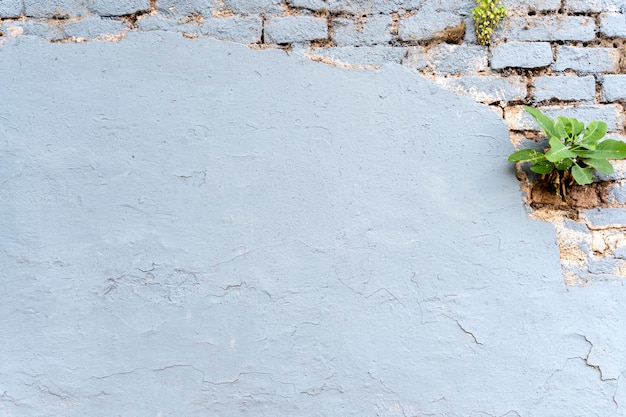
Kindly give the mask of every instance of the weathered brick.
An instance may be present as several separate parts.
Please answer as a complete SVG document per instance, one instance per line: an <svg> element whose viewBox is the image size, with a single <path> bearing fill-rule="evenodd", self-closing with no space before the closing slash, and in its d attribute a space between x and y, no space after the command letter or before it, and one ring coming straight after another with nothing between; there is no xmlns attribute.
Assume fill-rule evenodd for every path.
<svg viewBox="0 0 626 417"><path fill-rule="evenodd" d="M62 17L70 17L86 15L88 11L84 0L24 0L24 11L26 16L39 18Z"/></svg>
<svg viewBox="0 0 626 417"><path fill-rule="evenodd" d="M158 0L155 5L160 12L168 15L177 16L189 16L195 14L207 16L210 16L215 7L215 3L210 0Z"/></svg>
<svg viewBox="0 0 626 417"><path fill-rule="evenodd" d="M201 33L218 39L234 41L244 43L257 43L261 41L262 25L262 20L258 17L229 17L225 18L205 19L200 29Z"/></svg>
<svg viewBox="0 0 626 417"><path fill-rule="evenodd" d="M439 77L435 78L435 82L445 88L458 94L470 97L477 101L485 103L491 103L501 101L505 101L520 100L525 98L527 93L526 83L522 77L514 76L505 78L494 76L464 76L460 77Z"/></svg>
<svg viewBox="0 0 626 417"><path fill-rule="evenodd" d="M305 53L306 56L313 59L318 59L329 60L338 65L351 66L368 67L372 66L379 67L387 63L400 63L407 52L407 47L394 47L372 46L359 47L348 46L344 47L320 48L308 49Z"/></svg>
<svg viewBox="0 0 626 417"><path fill-rule="evenodd" d="M531 11L554 11L558 10L561 6L561 0L505 0L501 3L510 11L520 11L524 12Z"/></svg>
<svg viewBox="0 0 626 417"><path fill-rule="evenodd" d="M618 49L612 48L591 48L567 46L557 46L557 59L553 66L554 71L564 71L568 69L584 73L611 73L619 71L619 65L620 53Z"/></svg>
<svg viewBox="0 0 626 417"><path fill-rule="evenodd" d="M534 87L534 100L539 101L552 99L586 101L593 101L595 97L595 78L592 76L584 76L580 77L574 76L547 76L536 78L533 83Z"/></svg>
<svg viewBox="0 0 626 417"><path fill-rule="evenodd" d="M419 1L411 0L373 0L381 2L385 1L396 4L394 10L401 9L407 10L416 9L424 10L428 9L436 11L444 11L464 16L471 15L471 11L476 5L476 0L423 0Z"/></svg>
<svg viewBox="0 0 626 417"><path fill-rule="evenodd" d="M608 199L609 203L615 203L622 204L626 203L626 184L619 183L615 183L611 185L608 191Z"/></svg>
<svg viewBox="0 0 626 417"><path fill-rule="evenodd" d="M600 32L605 35L609 37L626 37L626 14L618 13L604 13L600 15Z"/></svg>
<svg viewBox="0 0 626 417"><path fill-rule="evenodd" d="M459 31L459 37L463 36L465 23L462 15L447 12L434 11L430 8L426 10L421 9L414 15L400 22L399 31L399 38L404 41L415 41L435 39L441 39L449 37L451 32Z"/></svg>
<svg viewBox="0 0 626 417"><path fill-rule="evenodd" d="M583 16L536 16L516 17L512 16L506 20L503 30L494 32L494 40L523 41L563 41L567 40L578 41L589 41L595 38L596 25L594 18Z"/></svg>
<svg viewBox="0 0 626 417"><path fill-rule="evenodd" d="M442 43L430 49L427 54L427 60L428 64L436 73L443 74L474 74L488 69L487 49L486 47L474 45L453 45Z"/></svg>
<svg viewBox="0 0 626 417"><path fill-rule="evenodd" d="M549 106L539 107L540 110L549 117L555 119L559 116L573 117L585 123L595 120L600 120L607 123L609 131L620 129L623 116L623 108L619 105L583 105L581 106ZM541 130L532 117L519 106L505 109L505 118L511 130Z"/></svg>
<svg viewBox="0 0 626 417"><path fill-rule="evenodd" d="M619 100L626 100L626 75L622 74L618 74L614 75L606 75L602 77L602 100L605 102L611 102Z"/></svg>
<svg viewBox="0 0 626 417"><path fill-rule="evenodd" d="M290 0L288 3L294 7L300 7L312 10L326 10L338 13L343 12L357 15L389 13L400 9L411 10L424 6L424 0L352 0L348 1L344 0ZM455 4L447 1L448 8L453 8Z"/></svg>
<svg viewBox="0 0 626 417"><path fill-rule="evenodd" d="M478 44L478 41L475 28L475 24L474 20L471 16L467 16L464 20L465 26L465 30L464 39L465 43L474 44Z"/></svg>
<svg viewBox="0 0 626 417"><path fill-rule="evenodd" d="M414 47L409 47L405 57L402 61L402 65L409 68L414 69L421 69L426 67L427 63L426 57L426 53L424 48L420 46L412 46Z"/></svg>
<svg viewBox="0 0 626 417"><path fill-rule="evenodd" d="M89 0L89 9L94 13L101 16L118 16L132 14L138 11L149 9L149 0L118 0L114 1L108 0Z"/></svg>
<svg viewBox="0 0 626 417"><path fill-rule="evenodd" d="M570 12L588 13L589 12L616 12L622 10L624 7L624 0L566 0L565 5L566 10Z"/></svg>
<svg viewBox="0 0 626 417"><path fill-rule="evenodd" d="M265 40L272 43L288 43L309 41L319 39L323 39L328 37L328 32L327 23L325 19L308 16L292 16L288 17L283 17L273 18L265 22Z"/></svg>
<svg viewBox="0 0 626 417"><path fill-rule="evenodd" d="M24 21L3 22L0 28L1 31L10 37L15 37L23 35L40 37L51 41L60 40L65 38L65 34L62 27L59 25L51 25L44 21L30 20Z"/></svg>
<svg viewBox="0 0 626 417"><path fill-rule="evenodd" d="M613 251L614 257L618 259L621 259L626 260L626 245L621 245L623 246L617 246Z"/></svg>
<svg viewBox="0 0 626 417"><path fill-rule="evenodd" d="M65 26L65 35L68 37L89 39L104 38L122 33L130 29L130 27L126 22L98 17L89 17L84 19L67 22Z"/></svg>
<svg viewBox="0 0 626 417"><path fill-rule="evenodd" d="M583 210L581 216L582 220L592 229L605 229L619 227L626 227L626 209L616 208L597 208L599 209Z"/></svg>
<svg viewBox="0 0 626 417"><path fill-rule="evenodd" d="M139 17L136 22L137 28L141 31L151 31L155 30L174 31L190 34L200 34L200 27L199 23L193 22L186 22L175 19L167 18L160 14L147 14Z"/></svg>
<svg viewBox="0 0 626 417"><path fill-rule="evenodd" d="M23 10L23 4L22 0L2 0L0 3L0 18L7 18L16 17L20 16Z"/></svg>
<svg viewBox="0 0 626 417"><path fill-rule="evenodd" d="M625 266L624 260L605 257L602 258L590 259L588 263L588 269L591 274L602 274L615 275L619 274L620 270Z"/></svg>
<svg viewBox="0 0 626 417"><path fill-rule="evenodd" d="M221 0L225 9L241 15L273 14L277 14L282 11L281 0Z"/></svg>
<svg viewBox="0 0 626 417"><path fill-rule="evenodd" d="M333 20L332 24L334 33L333 40L337 46L358 46L387 44L392 40L392 36L390 32L392 23L391 17L383 15L367 17L360 22L349 19L342 18Z"/></svg>
<svg viewBox="0 0 626 417"><path fill-rule="evenodd" d="M508 42L496 46L492 48L491 66L494 69L501 69L509 67L531 68L535 68L547 66L553 63L553 53L550 44L545 42Z"/></svg>

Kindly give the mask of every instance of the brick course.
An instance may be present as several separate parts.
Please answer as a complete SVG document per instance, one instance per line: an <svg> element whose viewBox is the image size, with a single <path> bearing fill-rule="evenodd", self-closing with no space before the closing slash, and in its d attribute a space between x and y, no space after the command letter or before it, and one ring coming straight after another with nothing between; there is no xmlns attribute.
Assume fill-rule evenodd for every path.
<svg viewBox="0 0 626 417"><path fill-rule="evenodd" d="M589 102L594 100L595 96L595 78L591 75L582 77L572 76L546 76L534 78L534 92L533 96L536 101L555 99L567 101L582 101Z"/></svg>
<svg viewBox="0 0 626 417"><path fill-rule="evenodd" d="M621 74L619 75L607 75L603 76L602 81L602 100L605 102L611 102L621 100L626 100L626 75Z"/></svg>
<svg viewBox="0 0 626 417"><path fill-rule="evenodd" d="M2 0L0 3L0 18L6 18L19 17L23 10L23 4L22 0Z"/></svg>
<svg viewBox="0 0 626 417"><path fill-rule="evenodd" d="M301 42L327 38L328 34L327 23L325 19L307 16L296 16L292 17L279 17L268 20L265 24L265 31L266 41L270 42L281 43Z"/></svg>
<svg viewBox="0 0 626 417"><path fill-rule="evenodd" d="M620 129L623 123L623 109L621 105L592 105L570 106L551 106L539 107L540 110L549 117L555 119L559 116L573 117L585 123L595 120L600 120L607 123L609 131ZM541 130L540 128L531 116L523 110L521 106L508 107L505 111L505 118L509 126L513 130L533 130L537 131Z"/></svg>
<svg viewBox="0 0 626 417"><path fill-rule="evenodd" d="M623 0L565 0L565 9L570 12L583 13L614 12L620 11L624 8L624 4Z"/></svg>
<svg viewBox="0 0 626 417"><path fill-rule="evenodd" d="M596 25L593 18L584 16L542 16L530 17L510 17L507 21L504 28L500 33L496 34L497 40L518 41L563 41L567 40L576 41L589 41L595 38L596 34Z"/></svg>
<svg viewBox="0 0 626 417"><path fill-rule="evenodd" d="M550 44L546 42L510 42L498 45L492 48L491 64L491 68L496 69L501 69L509 67L532 68L546 67L554 62L553 53Z"/></svg>
<svg viewBox="0 0 626 417"><path fill-rule="evenodd" d="M226 17L228 18L205 19L199 31L205 35L216 37L220 39L230 40L245 43L255 43L260 42L261 38L263 24L261 18L257 17Z"/></svg>
<svg viewBox="0 0 626 417"><path fill-rule="evenodd" d="M436 73L442 74L474 74L488 69L487 48L482 46L464 45L451 45L443 43L430 49L427 54L427 60L430 66Z"/></svg>
<svg viewBox="0 0 626 417"><path fill-rule="evenodd" d="M141 10L148 10L150 5L148 0L118 0L114 1L108 0L90 0L89 5L90 5L89 10L93 13L102 16L118 16L131 14Z"/></svg>
<svg viewBox="0 0 626 417"><path fill-rule="evenodd" d="M452 28L458 27L464 23L463 17L453 13L427 10L425 11L419 11L413 16L400 22L399 33L399 38L404 41L419 41L433 39L440 39L446 36L446 31Z"/></svg>
<svg viewBox="0 0 626 417"><path fill-rule="evenodd" d="M620 13L603 13L600 17L600 32L604 35L610 37L626 37L626 14Z"/></svg>
<svg viewBox="0 0 626 417"><path fill-rule="evenodd" d="M615 48L591 48L567 46L558 46L556 54L557 58L553 67L555 71L564 71L569 69L583 73L613 73L619 70L620 51Z"/></svg>
<svg viewBox="0 0 626 417"><path fill-rule="evenodd" d="M78 0L24 0L24 12L26 16L38 18L67 17L72 17L87 15L89 12L84 1Z"/></svg>
<svg viewBox="0 0 626 417"><path fill-rule="evenodd" d="M460 77L439 77L435 78L435 82L447 89L472 98L477 101L485 103L491 103L503 101L512 101L525 99L527 95L527 87L524 77L515 76L506 78L495 76L462 76Z"/></svg>
<svg viewBox="0 0 626 417"><path fill-rule="evenodd" d="M364 19L360 22L350 19L336 19L332 22L334 34L334 41L337 46L363 46L387 44L392 40L392 36L390 32L392 21L391 16L378 15Z"/></svg>

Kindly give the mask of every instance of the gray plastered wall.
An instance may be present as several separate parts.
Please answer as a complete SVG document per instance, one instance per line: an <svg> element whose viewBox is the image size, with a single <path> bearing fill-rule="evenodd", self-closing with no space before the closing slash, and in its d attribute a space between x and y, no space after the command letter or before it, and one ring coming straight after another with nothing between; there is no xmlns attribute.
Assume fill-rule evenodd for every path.
<svg viewBox="0 0 626 417"><path fill-rule="evenodd" d="M268 13L281 13L273 2L212 7L211 17L177 16L176 9L207 9L204 2L164 7L157 3L129 14L97 17L87 3L74 14L57 8L50 18L23 16L4 20L0 75L5 106L0 109L2 154L0 270L3 287L0 357L0 411L6 416L107 415L292 415L593 416L620 415L624 397L624 292L619 272L624 211L618 206L584 211L579 222L563 220L556 226L532 219L524 206L512 167L505 162L512 123L528 123L504 106L507 125L494 110L443 89L409 68L384 64L400 46L372 45L376 64L341 63L341 69L306 60L296 44L288 54L271 47L263 51L209 38L242 31L262 49ZM616 132L623 127L620 98L605 107L588 103L575 111L595 114L611 108ZM593 285L572 288L563 281L562 269L592 276ZM560 258L564 241L568 252L594 256L578 263ZM117 32L99 33L87 22L105 22ZM426 66L432 61L429 44L408 46L426 55ZM90 36L66 37L68 26L79 31L83 23ZM333 62L332 48L312 39L315 48L331 52L321 61ZM380 13L391 13L389 2L368 3ZM454 7L432 4L434 14ZM143 31L141 22L150 19L157 25ZM455 47L435 44L438 55ZM620 173L613 178L619 199ZM349 58L369 55L344 51Z"/></svg>
<svg viewBox="0 0 626 417"><path fill-rule="evenodd" d="M523 115L522 105L533 105L549 112L556 108L560 116L577 117L586 122L595 119L608 121L610 137L622 140L626 137L623 86L626 82L626 6L622 0L584 1L503 1L509 13L503 27L495 32L491 47L477 45L471 14L475 2L468 0L356 0L227 0L120 0L109 2L86 0L56 0L52 1L4 0L0 6L0 43L19 36L36 36L55 42L117 41L134 32L165 31L178 33L187 38L207 37L243 43L255 48L277 48L291 54L342 67L374 69L388 63L397 63L414 70L445 88L488 105L507 121L514 146L523 146L527 137L536 137L538 126ZM604 239L603 250L585 253L584 261L563 258L564 275L578 277L569 284L604 281L607 277L590 272L589 266L597 261L614 263L610 276L622 277L626 273L614 256L626 247L626 241L596 234L596 239ZM582 224L587 209L626 209L623 197L626 169L618 163L617 172L599 193L597 207L578 207L574 216ZM626 224L620 224L610 233L615 237L626 230ZM553 222L558 229L562 218Z"/></svg>

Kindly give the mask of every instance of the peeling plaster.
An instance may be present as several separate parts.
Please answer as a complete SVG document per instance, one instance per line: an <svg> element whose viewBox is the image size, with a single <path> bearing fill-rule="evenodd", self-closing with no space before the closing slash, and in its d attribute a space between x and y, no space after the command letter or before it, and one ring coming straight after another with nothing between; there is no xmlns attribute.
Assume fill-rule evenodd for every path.
<svg viewBox="0 0 626 417"><path fill-rule="evenodd" d="M613 415L624 400L621 376L626 369L626 289L619 283L582 288L565 286L562 280L557 241L552 225L530 219L519 196L518 184L504 158L511 150L506 125L490 109L453 94L397 65L374 72L328 67L275 51L254 51L239 45L206 39L188 39L164 33L132 33L121 43L47 43L24 36L1 47L0 83L8 106L0 109L2 135L0 205L2 283L0 365L0 408L5 415L207 415L437 415L448 416Z"/></svg>

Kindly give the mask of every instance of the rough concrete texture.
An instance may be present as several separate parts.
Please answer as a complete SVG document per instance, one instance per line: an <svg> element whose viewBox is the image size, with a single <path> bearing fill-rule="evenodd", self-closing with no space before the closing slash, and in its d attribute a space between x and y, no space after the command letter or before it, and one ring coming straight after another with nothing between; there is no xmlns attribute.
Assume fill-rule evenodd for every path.
<svg viewBox="0 0 626 417"><path fill-rule="evenodd" d="M464 77L440 77L435 79L436 83L451 91L470 97L480 102L489 103L504 101L520 100L526 98L526 85L521 77L512 76L507 79L496 77L484 77L466 76Z"/></svg>
<svg viewBox="0 0 626 417"><path fill-rule="evenodd" d="M304 8L317 11L323 11L325 10L336 13L348 13L358 15L388 13L394 12L400 9L409 10L421 8L424 4L424 0L291 0L287 3L294 7ZM457 3L463 3L463 0L446 1L445 2L447 7L456 7Z"/></svg>
<svg viewBox="0 0 626 417"><path fill-rule="evenodd" d="M106 19L95 17L68 22L65 26L64 35L74 38L97 39L106 39L109 37L116 37L130 29L130 25L128 23L116 20Z"/></svg>
<svg viewBox="0 0 626 417"><path fill-rule="evenodd" d="M596 90L596 82L594 77L589 75L580 77L574 76L545 76L535 78L533 85L534 89L534 100L541 101L553 99L557 99L567 101L594 101Z"/></svg>
<svg viewBox="0 0 626 417"><path fill-rule="evenodd" d="M83 0L24 0L24 12L26 16L38 18L63 18L83 16L87 15L89 12L86 2Z"/></svg>
<svg viewBox="0 0 626 417"><path fill-rule="evenodd" d="M611 12L624 11L625 3L624 5L624 0L565 0L565 4L567 11L581 13L590 13Z"/></svg>
<svg viewBox="0 0 626 417"><path fill-rule="evenodd" d="M91 11L102 16L118 16L130 14L140 11L147 11L150 6L149 0L117 0L113 1L109 0L87 0Z"/></svg>
<svg viewBox="0 0 626 417"><path fill-rule="evenodd" d="M593 18L580 16L540 16L534 17L524 16L522 17L512 16L507 19L503 29L495 34L497 39L506 39L510 41L554 41L558 40L587 41L594 39L596 26Z"/></svg>
<svg viewBox="0 0 626 417"><path fill-rule="evenodd" d="M600 29L601 33L607 36L612 37L619 37L626 38L626 14L620 13L603 13L600 17Z"/></svg>
<svg viewBox="0 0 626 417"><path fill-rule="evenodd" d="M550 44L546 42L509 42L494 46L491 50L491 67L495 69L501 69L509 67L532 68L544 67L553 63L553 53Z"/></svg>
<svg viewBox="0 0 626 417"><path fill-rule="evenodd" d="M264 33L269 42L283 43L296 42L300 42L326 38L328 34L327 24L325 19L306 16L295 16L291 17L274 18L265 23Z"/></svg>
<svg viewBox="0 0 626 417"><path fill-rule="evenodd" d="M392 24L392 19L388 16L382 15L360 20L346 19L342 18L333 20L334 41L337 46L363 46L387 44L392 40L392 36L390 32Z"/></svg>
<svg viewBox="0 0 626 417"><path fill-rule="evenodd" d="M444 11L439 11L425 8L420 10L414 15L406 19L401 21L399 28L399 38L404 41L415 41L446 38L448 31L458 28L462 29L461 25L463 25L464 21L463 17L455 13ZM423 23L428 21L428 25Z"/></svg>
<svg viewBox="0 0 626 417"><path fill-rule="evenodd" d="M0 110L1 127L0 242L1 280L0 411L3 416L102 415L163 416L238 415L455 416L596 416L619 415L626 398L621 376L626 368L626 290L621 284L580 288L563 286L553 227L527 217L507 155L511 150L506 127L492 110L446 91L398 65L376 72L334 68L272 51L255 51L232 43L154 32L130 34L120 43L50 43L26 37L12 39L0 48L0 81L5 105Z"/></svg>
<svg viewBox="0 0 626 417"><path fill-rule="evenodd" d="M502 3L509 11L514 12L530 12L535 11L548 12L556 12L560 8L562 3L561 0L503 0Z"/></svg>
<svg viewBox="0 0 626 417"><path fill-rule="evenodd" d="M617 131L624 123L624 110L622 106L618 105L583 105L579 106L544 106L538 107L541 111L549 117L555 119L559 116L569 117L573 117L585 123L588 123L593 120L601 120L607 123L609 131ZM512 130L540 130L539 126L531 116L520 106L508 108L505 112L507 122Z"/></svg>
<svg viewBox="0 0 626 417"><path fill-rule="evenodd" d="M603 101L608 102L622 100L626 100L626 75L607 75L602 78L602 97Z"/></svg>
<svg viewBox="0 0 626 417"><path fill-rule="evenodd" d="M435 73L456 74L472 74L477 72L486 70L488 66L487 48L482 46L472 45L451 45L443 43L431 48L428 52L428 63Z"/></svg>
<svg viewBox="0 0 626 417"><path fill-rule="evenodd" d="M407 48L398 47L394 48L375 46L369 47L344 47L322 48L312 48L302 51L296 51L296 53L314 60L330 63L339 66L353 67L378 68L389 63L401 63L407 54ZM425 65L425 58L423 60Z"/></svg>
<svg viewBox="0 0 626 417"><path fill-rule="evenodd" d="M252 14L267 14L278 13L282 11L281 0L223 0L214 3L222 3L224 10L231 11L236 13L245 15Z"/></svg>
<svg viewBox="0 0 626 417"><path fill-rule="evenodd" d="M23 4L22 0L3 0L0 4L0 18L4 18L19 17L23 10Z"/></svg>
<svg viewBox="0 0 626 417"><path fill-rule="evenodd" d="M261 18L252 16L250 17L241 17L235 16L233 17L211 19L204 19L203 23L199 30L203 35L214 37L221 39L244 43L259 43L262 37L263 26L263 22Z"/></svg>
<svg viewBox="0 0 626 417"><path fill-rule="evenodd" d="M158 0L156 4L157 10L167 16L173 16L177 17L180 16L201 15L210 16L217 7L216 3L208 0Z"/></svg>
<svg viewBox="0 0 626 417"><path fill-rule="evenodd" d="M620 67L619 63L620 61L621 53L619 49L611 48L590 48L567 46L562 46L558 45L556 53L557 59L553 67L555 71L573 70L582 73L611 73L618 72Z"/></svg>

